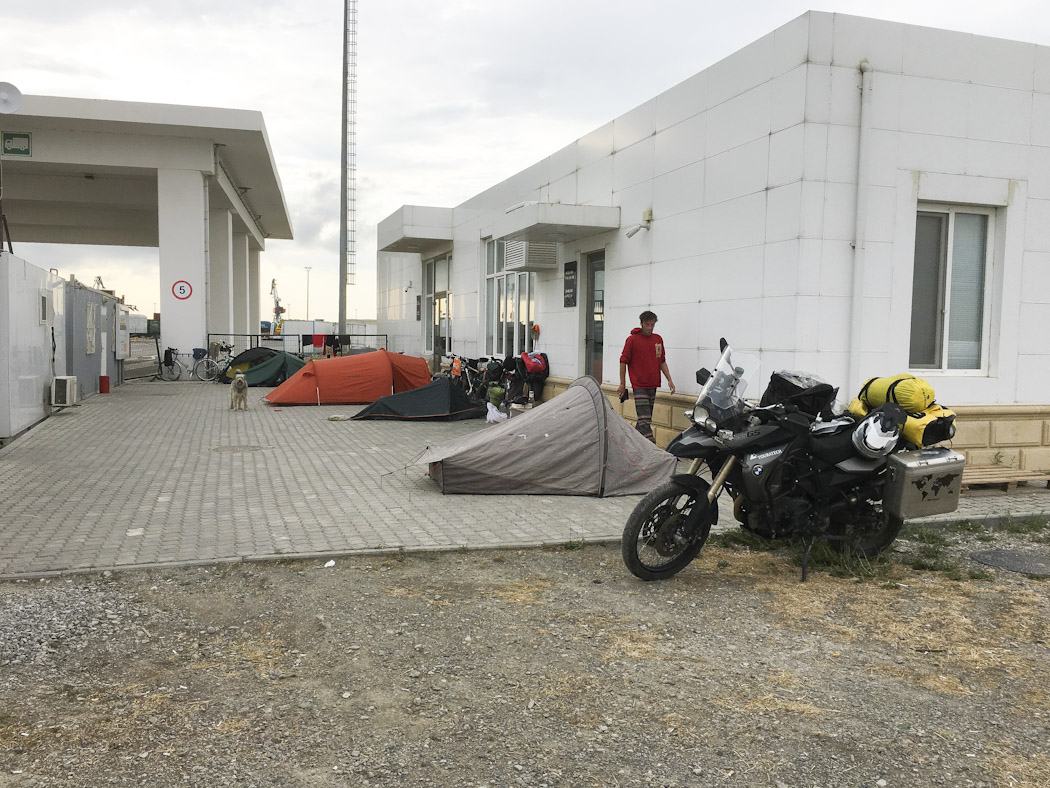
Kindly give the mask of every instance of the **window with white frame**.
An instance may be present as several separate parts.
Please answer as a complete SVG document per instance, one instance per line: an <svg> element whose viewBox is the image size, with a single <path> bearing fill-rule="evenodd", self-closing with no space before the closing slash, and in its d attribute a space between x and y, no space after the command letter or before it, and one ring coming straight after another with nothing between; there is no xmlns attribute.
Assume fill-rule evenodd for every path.
<svg viewBox="0 0 1050 788"><path fill-rule="evenodd" d="M921 205L917 215L916 224L909 365L914 369L979 371L987 368L990 311L989 274L993 265L994 210L967 206Z"/></svg>
<svg viewBox="0 0 1050 788"><path fill-rule="evenodd" d="M485 352L489 355L516 355L534 350L534 334L536 278L534 273L505 271L506 245L504 241L490 240L486 244L486 274L484 312L485 328Z"/></svg>

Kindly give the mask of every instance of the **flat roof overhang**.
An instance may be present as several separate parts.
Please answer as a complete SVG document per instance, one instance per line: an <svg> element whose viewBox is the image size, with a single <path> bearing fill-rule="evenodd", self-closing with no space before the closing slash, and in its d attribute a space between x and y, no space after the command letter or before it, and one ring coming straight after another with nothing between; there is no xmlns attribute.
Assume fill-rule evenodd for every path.
<svg viewBox="0 0 1050 788"><path fill-rule="evenodd" d="M597 206L536 202L523 204L510 210L492 224L492 237L499 240L562 243L570 242L620 228L620 208L616 206Z"/></svg>
<svg viewBox="0 0 1050 788"><path fill-rule="evenodd" d="M4 155L5 209L15 241L153 246L157 244L157 168L197 169L214 176L208 186L213 206L228 205L252 238L292 238L291 223L261 113L243 110L26 95L20 111L4 116L4 129L31 133L33 137L33 155L24 159Z"/></svg>
<svg viewBox="0 0 1050 788"><path fill-rule="evenodd" d="M431 251L448 247L453 237L453 209L440 207L404 205L379 223L377 230L377 244L379 252L413 253L425 256Z"/></svg>

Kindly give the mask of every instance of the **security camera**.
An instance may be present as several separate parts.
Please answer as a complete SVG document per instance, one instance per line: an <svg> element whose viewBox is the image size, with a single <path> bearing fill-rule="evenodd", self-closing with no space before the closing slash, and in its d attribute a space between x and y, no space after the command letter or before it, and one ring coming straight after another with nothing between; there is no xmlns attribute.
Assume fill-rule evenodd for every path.
<svg viewBox="0 0 1050 788"><path fill-rule="evenodd" d="M632 227L626 231L626 237L631 238L639 232L642 228L642 224L637 224Z"/></svg>

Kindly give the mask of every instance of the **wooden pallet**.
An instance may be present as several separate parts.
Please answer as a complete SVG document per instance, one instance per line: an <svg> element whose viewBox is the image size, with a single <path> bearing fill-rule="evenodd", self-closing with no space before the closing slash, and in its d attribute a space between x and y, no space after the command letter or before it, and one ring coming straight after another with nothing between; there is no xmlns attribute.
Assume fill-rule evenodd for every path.
<svg viewBox="0 0 1050 788"><path fill-rule="evenodd" d="M961 484L964 490L976 487L993 487L1008 492L1016 490L1018 483L1034 481L1045 481L1050 489L1050 472L1028 471L1015 468L1003 467L965 467Z"/></svg>

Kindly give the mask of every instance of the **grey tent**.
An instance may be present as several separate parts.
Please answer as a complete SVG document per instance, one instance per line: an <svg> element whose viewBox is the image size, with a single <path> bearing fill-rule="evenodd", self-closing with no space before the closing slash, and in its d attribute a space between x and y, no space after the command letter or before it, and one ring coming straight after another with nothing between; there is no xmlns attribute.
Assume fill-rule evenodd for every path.
<svg viewBox="0 0 1050 788"><path fill-rule="evenodd" d="M457 439L427 447L415 463L429 465L429 474L445 493L570 495L613 496L645 493L668 478L676 466L676 459L641 436L629 423L615 413L594 379L586 376L573 382L565 392L527 412Z"/></svg>

